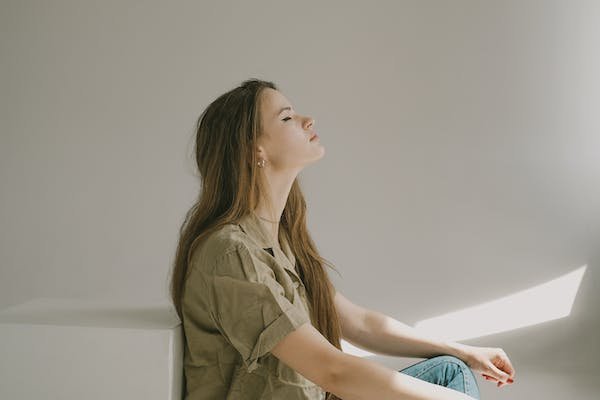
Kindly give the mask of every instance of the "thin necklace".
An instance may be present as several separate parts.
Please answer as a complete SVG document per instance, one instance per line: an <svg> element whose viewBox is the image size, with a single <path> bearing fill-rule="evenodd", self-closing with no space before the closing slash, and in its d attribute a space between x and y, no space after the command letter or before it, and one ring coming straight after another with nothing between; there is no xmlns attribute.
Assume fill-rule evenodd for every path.
<svg viewBox="0 0 600 400"><path fill-rule="evenodd" d="M274 221L264 218L259 215L255 213L255 216L256 214L259 218L268 222L275 223L279 223L280 221L281 220Z"/></svg>
<svg viewBox="0 0 600 400"><path fill-rule="evenodd" d="M254 215L255 215L261 219L272 223L278 223L281 221L272 221L264 218L260 216L253 211ZM274 245L276 242L278 250L279 249L281 249L281 247L278 240L274 240Z"/></svg>

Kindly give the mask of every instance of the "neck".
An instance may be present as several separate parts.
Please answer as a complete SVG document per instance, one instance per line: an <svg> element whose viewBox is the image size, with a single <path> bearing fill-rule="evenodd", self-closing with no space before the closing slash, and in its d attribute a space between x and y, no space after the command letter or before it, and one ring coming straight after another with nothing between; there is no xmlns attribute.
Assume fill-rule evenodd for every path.
<svg viewBox="0 0 600 400"><path fill-rule="evenodd" d="M283 213L287 199L296 175L291 176L280 174L267 170L265 176L268 182L267 186L267 192L262 195L267 196L273 206L272 210L267 207L267 203L261 199L254 211L257 216L259 216L261 221L276 244L279 244L278 237L279 222Z"/></svg>
<svg viewBox="0 0 600 400"><path fill-rule="evenodd" d="M253 211L259 218L260 222L269 234L270 238L272 239L276 246L279 246L278 234L279 222L278 220L272 219L272 217L266 219L262 213L258 210Z"/></svg>

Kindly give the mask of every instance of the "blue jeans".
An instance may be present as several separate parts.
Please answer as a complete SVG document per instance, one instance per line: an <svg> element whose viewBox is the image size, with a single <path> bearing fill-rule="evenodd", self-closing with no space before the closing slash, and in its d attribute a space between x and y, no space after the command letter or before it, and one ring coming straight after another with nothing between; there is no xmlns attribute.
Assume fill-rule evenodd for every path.
<svg viewBox="0 0 600 400"><path fill-rule="evenodd" d="M424 360L397 372L403 373L428 382L436 384L458 391L462 392L476 399L480 399L479 387L473 373L466 363L456 357L448 355L441 355Z"/></svg>

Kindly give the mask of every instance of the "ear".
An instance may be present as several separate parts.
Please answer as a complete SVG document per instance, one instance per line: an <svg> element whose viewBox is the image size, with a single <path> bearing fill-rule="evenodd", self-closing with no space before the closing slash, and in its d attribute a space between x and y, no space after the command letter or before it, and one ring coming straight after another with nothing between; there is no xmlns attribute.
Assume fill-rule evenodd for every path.
<svg viewBox="0 0 600 400"><path fill-rule="evenodd" d="M257 144L255 147L256 154L258 159L266 159L266 152L264 148L261 144Z"/></svg>

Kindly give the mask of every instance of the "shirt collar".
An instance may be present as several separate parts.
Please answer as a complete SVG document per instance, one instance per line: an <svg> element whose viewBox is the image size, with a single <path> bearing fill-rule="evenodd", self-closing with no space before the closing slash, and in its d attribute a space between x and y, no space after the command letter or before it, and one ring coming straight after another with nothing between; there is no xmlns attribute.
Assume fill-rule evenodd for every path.
<svg viewBox="0 0 600 400"><path fill-rule="evenodd" d="M285 267L297 276L299 276L295 268L296 264L296 260L287 239L285 232L282 232L281 247L282 253L279 249L258 216L252 211L251 211L240 219L237 224L242 228L242 230L254 240L257 245L266 250L266 249L270 248L272 249L276 259L282 263L284 267Z"/></svg>

